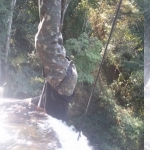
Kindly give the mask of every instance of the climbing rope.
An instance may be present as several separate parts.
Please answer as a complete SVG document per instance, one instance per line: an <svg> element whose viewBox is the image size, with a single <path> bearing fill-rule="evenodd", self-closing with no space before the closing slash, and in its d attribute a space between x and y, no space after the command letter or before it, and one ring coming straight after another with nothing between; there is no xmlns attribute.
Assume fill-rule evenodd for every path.
<svg viewBox="0 0 150 150"><path fill-rule="evenodd" d="M92 96L96 86L96 84L98 80L98 78L102 68L102 65L104 61L106 54L109 43L114 29L117 18L119 13L122 2L122 0L120 0L120 2L119 3L116 11L114 20L112 26L108 39L106 44L103 57L102 56L102 61L100 63L98 72L93 86L91 93L89 97L88 103L83 117L82 125L81 125L78 137L78 139L77 139L78 141L81 135L81 132L84 126L87 113L91 100Z"/></svg>

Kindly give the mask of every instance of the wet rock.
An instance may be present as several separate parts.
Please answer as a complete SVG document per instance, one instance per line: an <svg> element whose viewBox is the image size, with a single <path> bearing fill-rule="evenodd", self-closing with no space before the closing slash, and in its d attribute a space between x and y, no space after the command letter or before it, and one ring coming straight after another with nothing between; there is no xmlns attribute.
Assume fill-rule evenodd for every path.
<svg viewBox="0 0 150 150"><path fill-rule="evenodd" d="M0 150L9 150L7 149L14 150L25 150L29 149L34 150L55 150L62 147L61 146L61 145L54 130L49 126L49 123L46 123L45 120L49 119L49 122L51 118L46 115L43 109L38 108L34 105L29 102L30 101L16 100L6 100L1 100L0 105L0 115L1 113L0 120L1 124L0 125Z"/></svg>
<svg viewBox="0 0 150 150"><path fill-rule="evenodd" d="M38 109L35 105L30 103L30 100L22 100L4 99L0 98L0 150L55 150L92 150L92 149L89 145L88 147L88 142L86 138L82 134L80 141L77 141L78 133L74 131L76 130L75 129L67 126L63 123L60 121L49 116L45 113L43 109L39 108Z"/></svg>

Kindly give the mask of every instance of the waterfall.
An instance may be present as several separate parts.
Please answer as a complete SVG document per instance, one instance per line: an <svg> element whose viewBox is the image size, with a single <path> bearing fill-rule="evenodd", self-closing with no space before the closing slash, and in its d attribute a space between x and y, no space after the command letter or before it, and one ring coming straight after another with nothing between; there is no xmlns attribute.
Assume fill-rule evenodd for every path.
<svg viewBox="0 0 150 150"><path fill-rule="evenodd" d="M1 112L0 119L0 150L5 150L9 149L14 150L30 150L28 149L35 150L92 150L92 147L90 147L87 139L83 134L81 137L79 141L77 141L78 133L75 129L74 127L68 127L67 124L66 124L59 120L55 119L48 115L41 109L30 103L30 100L20 100L8 99L0 98L0 114Z"/></svg>

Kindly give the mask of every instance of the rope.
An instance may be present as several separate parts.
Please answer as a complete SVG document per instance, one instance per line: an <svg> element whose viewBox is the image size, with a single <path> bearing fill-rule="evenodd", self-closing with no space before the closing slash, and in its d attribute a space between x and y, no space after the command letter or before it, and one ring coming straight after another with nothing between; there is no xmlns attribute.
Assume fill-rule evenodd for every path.
<svg viewBox="0 0 150 150"><path fill-rule="evenodd" d="M119 0L121 1L119 2L117 10L115 14L116 14L113 22L111 30L109 36L108 40L106 44L105 51L104 49L104 54L101 62L100 63L99 68L95 81L90 95L87 106L85 111L84 116L81 127L79 132L78 139L77 139L78 141L81 135L81 132L84 126L85 121L87 113L91 100L92 96L96 86L96 84L98 80L98 78L102 68L102 65L104 61L106 54L109 43L114 29L117 18L119 13L122 1L123 0Z"/></svg>

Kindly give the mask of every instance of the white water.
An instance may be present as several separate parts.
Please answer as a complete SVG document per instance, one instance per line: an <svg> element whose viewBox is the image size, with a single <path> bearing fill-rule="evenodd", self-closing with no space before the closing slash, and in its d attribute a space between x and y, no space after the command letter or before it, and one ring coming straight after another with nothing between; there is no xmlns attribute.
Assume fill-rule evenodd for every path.
<svg viewBox="0 0 150 150"><path fill-rule="evenodd" d="M58 120L54 119L53 120L52 122L50 121L51 122L47 121L51 124L50 125L53 129L59 136L58 137L59 141L62 145L62 148L59 150L92 150L92 146L91 148L88 144L88 141L86 137L83 135L81 135L81 139L80 137L79 141L77 140L78 136L78 132L75 131L74 127L69 127L65 124Z"/></svg>
<svg viewBox="0 0 150 150"><path fill-rule="evenodd" d="M0 86L0 98L4 96L3 95L4 88Z"/></svg>
<svg viewBox="0 0 150 150"><path fill-rule="evenodd" d="M144 150L150 150L150 79L149 81L145 87L144 90Z"/></svg>

